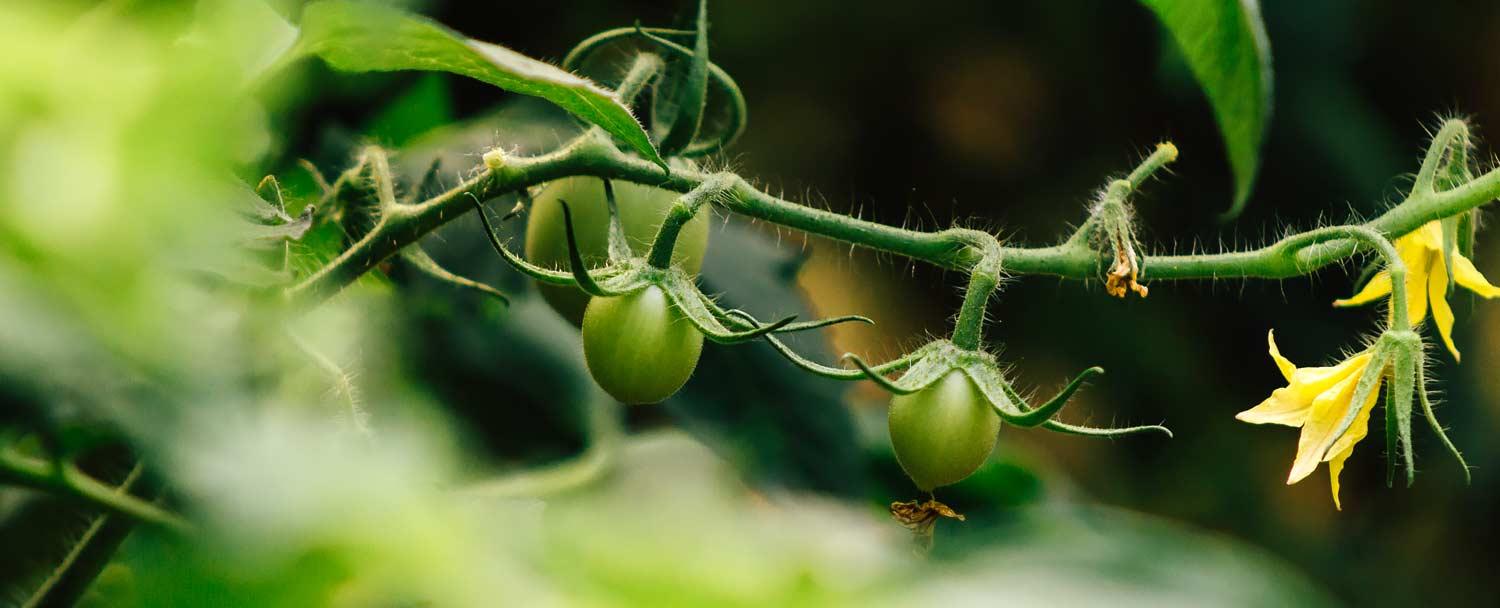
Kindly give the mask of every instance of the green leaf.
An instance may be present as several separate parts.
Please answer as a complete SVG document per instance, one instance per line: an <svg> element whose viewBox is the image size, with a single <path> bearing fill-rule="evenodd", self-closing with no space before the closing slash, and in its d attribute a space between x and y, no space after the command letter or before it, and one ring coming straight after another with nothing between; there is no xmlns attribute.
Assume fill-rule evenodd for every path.
<svg viewBox="0 0 1500 608"><path fill-rule="evenodd" d="M193 26L182 42L198 52L219 53L244 75L246 82L252 81L274 70L293 48L298 36L298 30L263 0L201 0L197 6Z"/></svg>
<svg viewBox="0 0 1500 608"><path fill-rule="evenodd" d="M546 99L585 121L600 126L652 162L666 166L633 114L610 92L581 77L500 46L470 39L426 19L382 6L339 0L329 0L308 5L304 11L299 52L316 54L334 68L347 71L387 71L410 70L445 71L477 79L509 91Z"/></svg>
<svg viewBox="0 0 1500 608"><path fill-rule="evenodd" d="M429 131L453 123L455 113L453 101L444 76L434 73L425 75L406 91L375 115L366 129L366 134L377 141L395 148L400 148L415 138Z"/></svg>
<svg viewBox="0 0 1500 608"><path fill-rule="evenodd" d="M1233 204L1225 217L1234 218L1242 211L1249 197L1259 165L1260 150L1271 109L1272 75L1270 50L1257 0L1141 0L1161 21L1183 54L1191 71L1208 98L1223 137L1236 184Z"/></svg>

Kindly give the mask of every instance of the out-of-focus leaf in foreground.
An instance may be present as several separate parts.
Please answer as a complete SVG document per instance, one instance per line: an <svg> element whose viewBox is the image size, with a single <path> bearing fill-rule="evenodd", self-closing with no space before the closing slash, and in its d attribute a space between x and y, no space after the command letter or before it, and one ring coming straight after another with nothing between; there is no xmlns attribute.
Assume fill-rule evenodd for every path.
<svg viewBox="0 0 1500 608"><path fill-rule="evenodd" d="M1259 166L1261 145L1271 113L1273 79L1270 49L1257 0L1140 0L1157 16L1180 50L1211 105L1222 136L1235 181L1234 200L1227 217L1238 216L1248 200Z"/></svg>
<svg viewBox="0 0 1500 608"><path fill-rule="evenodd" d="M666 167L635 116L610 92L581 77L497 45L469 39L431 21L379 5L336 0L329 0L308 5L303 11L301 51L316 54L338 70L359 71L429 70L450 72L479 80L507 90L547 99L581 119L605 129L647 159Z"/></svg>

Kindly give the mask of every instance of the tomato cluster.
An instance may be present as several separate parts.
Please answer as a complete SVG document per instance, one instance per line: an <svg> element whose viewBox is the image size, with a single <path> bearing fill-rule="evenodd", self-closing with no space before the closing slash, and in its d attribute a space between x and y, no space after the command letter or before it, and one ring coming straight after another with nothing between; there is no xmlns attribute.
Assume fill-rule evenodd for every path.
<svg viewBox="0 0 1500 608"><path fill-rule="evenodd" d="M681 388L696 367L705 338L672 303L660 287L653 285L619 297L591 297L575 286L539 285L541 294L558 313L582 326L586 362L593 377L611 395L625 403L654 403L665 399ZM534 200L526 235L526 257L535 265L566 269L571 266L565 222L571 220L575 244L585 263L595 268L608 262L610 212L602 181L591 177L570 177L550 183ZM634 255L647 254L666 215L680 194L632 183L612 183L616 206L625 238ZM708 219L701 214L683 225L673 249L672 265L693 275L699 271L707 245Z"/></svg>
<svg viewBox="0 0 1500 608"><path fill-rule="evenodd" d="M536 196L531 207L525 238L525 256L531 263L547 268L570 269L563 214L563 202L569 209L577 245L584 260L591 268L608 262L609 209L600 178L578 176L561 179L550 183ZM612 185L623 230L632 251L639 256L647 253L662 222L679 193L615 180ZM683 226L673 250L673 264L691 274L699 273L708 243L708 219L704 213ZM538 285L543 296L552 307L576 325L582 322L589 295L575 287L548 285Z"/></svg>

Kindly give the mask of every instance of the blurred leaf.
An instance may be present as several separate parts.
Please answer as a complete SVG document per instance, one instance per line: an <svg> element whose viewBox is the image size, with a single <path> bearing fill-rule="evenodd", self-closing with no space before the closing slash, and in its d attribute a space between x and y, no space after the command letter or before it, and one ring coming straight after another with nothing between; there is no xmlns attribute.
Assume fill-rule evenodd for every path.
<svg viewBox="0 0 1500 608"><path fill-rule="evenodd" d="M252 80L263 74L279 61L284 59L297 40L298 30L279 13L262 0L199 0L193 29L182 41L199 49L210 49L226 55L228 60L239 68L245 80Z"/></svg>
<svg viewBox="0 0 1500 608"><path fill-rule="evenodd" d="M1221 132L1236 183L1234 202L1226 217L1232 218L1240 213L1248 199L1258 170L1260 149L1271 111L1272 74L1270 49L1257 0L1140 0L1155 13L1172 37L1208 98Z"/></svg>
<svg viewBox="0 0 1500 608"><path fill-rule="evenodd" d="M303 37L299 44L302 51L317 54L335 68L350 71L436 70L463 75L518 93L544 98L623 140L646 159L666 167L639 123L612 93L583 78L500 46L469 39L428 20L382 6L338 0L328 0L309 5L303 12Z"/></svg>
<svg viewBox="0 0 1500 608"><path fill-rule="evenodd" d="M380 111L372 120L366 131L367 135L386 145L398 148L420 135L453 122L454 115L453 102L447 83L440 74L427 74L422 77L407 91Z"/></svg>

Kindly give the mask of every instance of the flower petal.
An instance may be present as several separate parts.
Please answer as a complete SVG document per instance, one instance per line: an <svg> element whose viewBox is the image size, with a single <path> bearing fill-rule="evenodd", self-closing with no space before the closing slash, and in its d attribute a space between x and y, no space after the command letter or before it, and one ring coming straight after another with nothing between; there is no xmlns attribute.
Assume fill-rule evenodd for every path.
<svg viewBox="0 0 1500 608"><path fill-rule="evenodd" d="M1461 360L1460 354L1453 342L1451 334L1454 323L1454 315L1446 299L1446 292L1448 285L1448 279L1446 270L1442 264L1436 264L1430 277L1428 289L1431 297L1431 306L1434 323L1446 347L1454 357L1455 361Z"/></svg>
<svg viewBox="0 0 1500 608"><path fill-rule="evenodd" d="M1269 352L1285 379L1290 383L1293 379L1293 373L1296 369L1296 366L1283 356L1280 352L1274 340L1274 329L1268 331L1268 338Z"/></svg>
<svg viewBox="0 0 1500 608"><path fill-rule="evenodd" d="M1367 436L1369 421L1373 408L1380 394L1380 388L1378 383L1370 392L1350 428L1331 448L1326 459L1329 464L1329 469L1331 489L1336 508L1341 510L1339 478L1345 462L1352 454L1354 446L1360 441Z"/></svg>
<svg viewBox="0 0 1500 608"><path fill-rule="evenodd" d="M1353 432L1354 426L1344 427L1343 422L1351 413L1352 401L1359 381L1369 362L1367 354L1357 367L1359 373L1348 373L1334 385L1316 396L1313 400L1298 443L1298 451L1287 484L1295 483L1311 474L1329 451L1324 447L1333 445L1343 436ZM1357 421L1359 412L1354 412Z"/></svg>
<svg viewBox="0 0 1500 608"><path fill-rule="evenodd" d="M1296 369L1287 389L1295 392L1305 401L1311 401L1350 375L1358 375L1371 357L1369 351L1349 358L1331 367L1306 367Z"/></svg>
<svg viewBox="0 0 1500 608"><path fill-rule="evenodd" d="M1335 300L1332 305L1342 307L1363 305L1390 294L1392 287L1391 279L1387 271L1381 271L1369 280L1360 291L1349 298Z"/></svg>
<svg viewBox="0 0 1500 608"><path fill-rule="evenodd" d="M1394 244L1402 258L1410 261L1418 255L1429 252L1440 253L1443 248L1443 234L1440 220L1431 220L1416 230L1395 240Z"/></svg>
<svg viewBox="0 0 1500 608"><path fill-rule="evenodd" d="M1494 298L1500 295L1500 289L1493 285L1482 275L1468 258L1455 252L1453 262L1454 278L1458 284L1485 298Z"/></svg>
<svg viewBox="0 0 1500 608"><path fill-rule="evenodd" d="M1408 260L1407 268L1406 287L1408 302L1408 313L1410 322L1415 325L1422 322L1426 316L1428 305L1428 285L1434 267L1443 268L1443 263L1440 256L1425 255L1423 260L1414 263Z"/></svg>
<svg viewBox="0 0 1500 608"><path fill-rule="evenodd" d="M1255 407L1236 414L1236 420L1254 424L1277 424L1294 427L1299 427L1303 425L1311 410L1312 400L1299 398L1297 394L1284 387L1274 390L1271 396Z"/></svg>

